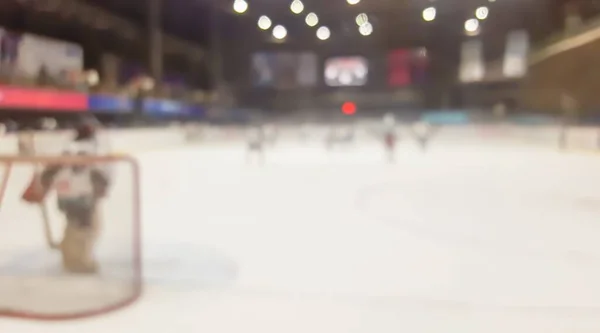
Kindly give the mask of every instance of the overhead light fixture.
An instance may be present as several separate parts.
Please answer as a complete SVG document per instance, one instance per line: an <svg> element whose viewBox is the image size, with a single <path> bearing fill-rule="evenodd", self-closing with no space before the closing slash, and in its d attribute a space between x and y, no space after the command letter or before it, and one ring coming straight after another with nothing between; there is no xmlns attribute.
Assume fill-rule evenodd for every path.
<svg viewBox="0 0 600 333"><path fill-rule="evenodd" d="M329 28L325 26L320 26L322 27L318 28L316 34L318 39L322 40L326 40L330 38L331 34L331 32Z"/></svg>
<svg viewBox="0 0 600 333"><path fill-rule="evenodd" d="M366 36L367 36L371 35L373 31L373 27L371 23L367 22L359 27L359 31L361 35Z"/></svg>
<svg viewBox="0 0 600 333"><path fill-rule="evenodd" d="M317 25L319 21L319 20L318 16L314 13L311 12L306 16L305 21L308 26L313 27Z"/></svg>
<svg viewBox="0 0 600 333"><path fill-rule="evenodd" d="M476 18L480 20L484 20L488 17L489 13L489 11L488 7L482 6L478 8L477 8L475 12L475 14Z"/></svg>
<svg viewBox="0 0 600 333"><path fill-rule="evenodd" d="M246 12L248 8L248 3L244 0L235 0L233 4L233 8L235 12L241 14Z"/></svg>
<svg viewBox="0 0 600 333"><path fill-rule="evenodd" d="M465 21L464 28L465 32L469 35L476 35L479 31L480 25L478 20L473 18L474 19L469 19Z"/></svg>
<svg viewBox="0 0 600 333"><path fill-rule="evenodd" d="M359 27L367 23L368 23L369 19L367 14L365 13L361 13L356 16L355 21L356 23Z"/></svg>
<svg viewBox="0 0 600 333"><path fill-rule="evenodd" d="M267 30L271 27L272 23L271 19L267 16L266 15L262 15L258 20L258 27L262 30Z"/></svg>
<svg viewBox="0 0 600 333"><path fill-rule="evenodd" d="M361 0L347 0L347 3L350 5L355 5L361 2L359 1Z"/></svg>
<svg viewBox="0 0 600 333"><path fill-rule="evenodd" d="M300 14L304 9L304 4L299 0L293 0L290 6L291 11L295 14Z"/></svg>
<svg viewBox="0 0 600 333"><path fill-rule="evenodd" d="M287 35L287 30L284 26L280 25L278 25L273 28L272 34L275 39L280 40L285 39Z"/></svg>
<svg viewBox="0 0 600 333"><path fill-rule="evenodd" d="M435 7L429 7L425 9L424 9L422 13L422 17L424 21L429 22L433 21L436 17L437 11Z"/></svg>

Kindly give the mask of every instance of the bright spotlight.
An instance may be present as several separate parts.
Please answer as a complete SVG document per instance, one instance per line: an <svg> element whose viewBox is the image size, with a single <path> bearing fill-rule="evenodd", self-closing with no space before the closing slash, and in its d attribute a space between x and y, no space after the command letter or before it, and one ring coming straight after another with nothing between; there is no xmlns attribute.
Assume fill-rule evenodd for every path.
<svg viewBox="0 0 600 333"><path fill-rule="evenodd" d="M475 14L476 18L480 20L484 20L488 17L489 13L489 9L487 7L483 6L476 9Z"/></svg>
<svg viewBox="0 0 600 333"><path fill-rule="evenodd" d="M367 22L359 27L359 31L361 35L366 36L367 36L371 35L373 31L373 27L372 24Z"/></svg>
<svg viewBox="0 0 600 333"><path fill-rule="evenodd" d="M356 23L359 27L369 22L368 15L365 13L361 13L356 16L355 21Z"/></svg>
<svg viewBox="0 0 600 333"><path fill-rule="evenodd" d="M273 28L272 34L275 39L281 40L287 37L287 31L285 27L281 25L278 25Z"/></svg>
<svg viewBox="0 0 600 333"><path fill-rule="evenodd" d="M350 5L355 5L361 2L359 1L361 0L347 0L347 3Z"/></svg>
<svg viewBox="0 0 600 333"><path fill-rule="evenodd" d="M305 20L306 24L311 27L313 27L317 25L319 21L318 16L314 13L310 13L306 16Z"/></svg>
<svg viewBox="0 0 600 333"><path fill-rule="evenodd" d="M318 28L316 34L318 39L322 40L326 40L330 38L331 34L331 32L329 28L325 26L320 26L322 27Z"/></svg>
<svg viewBox="0 0 600 333"><path fill-rule="evenodd" d="M300 14L304 9L304 4L299 0L295 0L291 3L290 7L291 11L295 14Z"/></svg>
<svg viewBox="0 0 600 333"><path fill-rule="evenodd" d="M248 7L248 3L244 0L235 0L233 4L233 7L234 11L240 14L241 14L247 11Z"/></svg>
<svg viewBox="0 0 600 333"><path fill-rule="evenodd" d="M465 21L464 28L467 34L472 35L477 34L477 33L479 29L479 21L476 19L470 19Z"/></svg>
<svg viewBox="0 0 600 333"><path fill-rule="evenodd" d="M425 9L424 9L422 13L422 17L424 21L430 22L434 20L435 20L437 12L435 7L429 7Z"/></svg>
<svg viewBox="0 0 600 333"><path fill-rule="evenodd" d="M267 30L272 26L272 22L270 18L268 16L264 15L258 19L258 27L262 30Z"/></svg>

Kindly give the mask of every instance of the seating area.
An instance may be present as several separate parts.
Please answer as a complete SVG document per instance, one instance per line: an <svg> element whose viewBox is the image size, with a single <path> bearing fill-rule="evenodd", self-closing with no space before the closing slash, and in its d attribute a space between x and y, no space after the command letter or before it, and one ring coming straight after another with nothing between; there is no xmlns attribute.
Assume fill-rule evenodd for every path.
<svg viewBox="0 0 600 333"><path fill-rule="evenodd" d="M600 104L600 95L597 88L600 84L600 62L597 55L600 51L600 17L586 19L574 27L558 32L543 43L539 45L530 56L530 65L528 78L523 82L523 100L527 107L537 110L545 110L552 111L569 109L584 114L597 111Z"/></svg>
<svg viewBox="0 0 600 333"><path fill-rule="evenodd" d="M84 93L113 95L124 96L135 98L140 90L145 90L145 96L155 98L179 100L191 103L210 103L215 94L199 89L191 89L178 86L163 85L159 88L155 87L151 79L145 76L134 79L122 85L105 84L99 74L97 70L82 70L66 71L52 75L46 69L42 67L37 75L32 76L19 70L18 66L8 63L0 63L0 85L5 85L14 86L31 89L45 89L61 91L74 91Z"/></svg>

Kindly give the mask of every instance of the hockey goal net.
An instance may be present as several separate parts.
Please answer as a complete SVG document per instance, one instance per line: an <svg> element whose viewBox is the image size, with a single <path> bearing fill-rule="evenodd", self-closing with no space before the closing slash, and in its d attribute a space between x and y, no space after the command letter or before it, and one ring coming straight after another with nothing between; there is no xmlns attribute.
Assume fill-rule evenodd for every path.
<svg viewBox="0 0 600 333"><path fill-rule="evenodd" d="M121 156L0 156L0 316L17 317L31 319L56 320L75 319L102 314L125 307L139 298L142 286L140 229L139 167L132 157ZM23 200L23 194L42 171L58 166L63 170L101 170L110 184L94 205L94 227L84 223L79 225L72 222L77 213L65 213L64 203L59 204L58 192L60 186L54 179L42 201L32 203ZM75 268L82 262L88 265L79 270ZM74 231L73 225L80 227L85 231Z"/></svg>

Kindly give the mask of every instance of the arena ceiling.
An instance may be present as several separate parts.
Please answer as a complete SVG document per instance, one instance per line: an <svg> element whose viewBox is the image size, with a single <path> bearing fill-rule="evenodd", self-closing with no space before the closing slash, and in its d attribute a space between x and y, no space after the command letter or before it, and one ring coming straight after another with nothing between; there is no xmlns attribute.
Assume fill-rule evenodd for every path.
<svg viewBox="0 0 600 333"><path fill-rule="evenodd" d="M322 25L330 30L330 42L354 43L368 41L379 43L383 47L396 47L408 44L426 44L430 42L438 43L441 38L463 38L465 21L474 18L478 8L485 7L488 11L487 19L481 21L481 34L492 35L500 35L511 29L526 29L532 31L533 35L544 35L557 23L554 19L560 0L377 0L300 0L304 8L300 14L293 14L291 8L292 0L279 1L271 0L245 0L248 5L247 11L236 15L240 21L245 21L247 26L254 25L256 30L257 21L261 15L268 16L273 25L283 25L287 31L286 41L309 45L316 42L322 45L316 37L316 31ZM355 20L360 13L366 14L372 27L372 33L366 38L362 38ZM315 13L319 19L319 23L312 29L304 23L307 13ZM435 19L430 22L424 21L423 12L426 8L435 8ZM235 0L219 2L223 9L231 13L231 5ZM270 38L269 33L262 33L262 37Z"/></svg>
<svg viewBox="0 0 600 333"><path fill-rule="evenodd" d="M464 34L464 24L467 19L474 18L476 9L485 5L489 10L488 20L482 21L481 32L489 35L500 34L509 29L524 28L532 31L534 35L544 35L556 22L552 21L558 6L566 0L326 0L295 0L302 2L304 9L300 14L293 14L290 8L293 0L246 0L249 9L241 15L232 9L236 0L162 0L163 14L163 28L167 33L201 45L208 45L211 40L210 29L215 27L212 8L220 8L218 30L229 40L242 40L254 43L273 42L271 30L262 31L256 26L260 16L265 15L272 21L272 26L281 25L288 31L286 42L305 46L316 47L323 44L316 36L316 30L321 26L326 26L330 31L329 43L366 42L373 42L385 47L396 47L405 44L425 44L429 41L445 38L461 38ZM146 18L148 0L74 0L99 7L121 16L142 26ZM361 13L367 14L373 30L369 38L362 38L355 20L356 16ZM319 24L311 28L305 24L306 13L314 12L319 17ZM436 18L431 22L424 22L423 17L423 10L429 7L436 8Z"/></svg>
<svg viewBox="0 0 600 333"><path fill-rule="evenodd" d="M481 21L480 35L492 53L501 53L504 36L510 30L527 29L534 41L541 39L555 29L560 19L560 7L565 0L360 0L355 5L348 4L358 0L301 0L304 8L298 15L291 11L292 0L246 0L248 9L243 13L236 13L233 7L236 0L162 0L163 16L162 28L170 37L168 41L175 53L188 55L194 53L194 48L205 48L214 41L211 31L218 31L222 44L219 48L229 64L239 64L240 68L235 68L234 73L246 72L244 59L248 59L247 53L269 48L291 48L338 53L377 50L381 51L401 47L425 47L443 58L450 66L455 65L462 39L466 38L464 29L465 21L474 17L477 8L484 6L488 8L488 17ZM102 48L121 39L122 50L132 50L139 53L138 57L143 58L147 50L144 45L145 25L149 0L3 0L2 4L19 3L28 8L55 6L62 8L58 16L53 14L44 25L39 25L38 33L45 33L60 26L69 27L53 33L60 38L81 30L69 23L76 20L92 29L110 31L102 34L104 41ZM83 16L78 10L68 14L68 8L75 7L75 3L97 8L121 18L139 28L134 38L127 38L126 24L106 28L89 12ZM366 13L373 32L367 36L362 36L354 19L361 13ZM273 28L277 25L285 26L288 35L282 40L273 39ZM330 39L320 41L316 34L321 25L330 29ZM423 10L432 6L436 11L435 19L429 22L424 21ZM313 12L319 17L319 23L313 27L306 25L306 14ZM272 26L263 30L258 27L258 20L263 15L269 17ZM85 40L89 43L92 35L68 37L73 41ZM41 19L39 15L34 17L25 15L24 20L30 22ZM9 17L17 17L9 11L5 11ZM181 62L176 58L173 63Z"/></svg>
<svg viewBox="0 0 600 333"><path fill-rule="evenodd" d="M163 28L166 33L214 50L216 49L232 74L224 74L227 78L236 81L244 81L238 73L246 73L250 53L272 49L310 50L325 56L332 54L352 54L368 52L385 52L389 49L411 47L424 47L434 57L440 59L439 66L453 68L458 63L461 41L468 37L465 33L465 20L475 18L477 9L481 7L488 8L487 17L480 20L479 36L484 40L486 54L493 58L501 55L504 49L505 37L510 30L525 29L529 31L533 41L542 39L555 29L560 20L560 7L563 0L162 0L163 16ZM149 0L75 0L102 8L144 27ZM361 34L355 18L362 13L366 14L373 32L367 36ZM286 28L286 39L273 38L274 28L277 24ZM326 27L329 31L330 38L321 41L316 34L320 27ZM310 27L305 19L310 12L318 16L318 24ZM426 21L423 14L426 8L435 8L435 19ZM236 1L245 1L248 8L240 14L234 10ZM261 15L269 18L269 26L264 29L259 28L258 22ZM302 1L302 12L292 13L292 1ZM215 36L211 31L218 31L220 44L211 48Z"/></svg>

